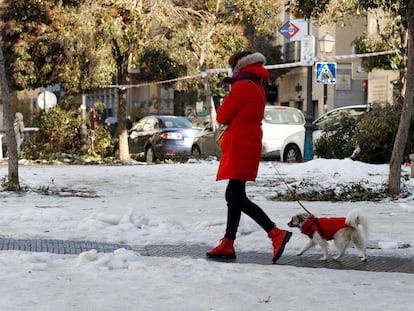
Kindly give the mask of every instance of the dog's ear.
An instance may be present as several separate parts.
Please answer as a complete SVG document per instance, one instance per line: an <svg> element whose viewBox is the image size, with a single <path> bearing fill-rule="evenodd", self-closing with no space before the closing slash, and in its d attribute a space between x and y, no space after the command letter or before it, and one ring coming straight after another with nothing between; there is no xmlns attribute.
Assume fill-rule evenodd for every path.
<svg viewBox="0 0 414 311"><path fill-rule="evenodd" d="M299 217L298 218L301 223L305 221L306 221L307 217L308 219L308 214L301 214L297 216Z"/></svg>

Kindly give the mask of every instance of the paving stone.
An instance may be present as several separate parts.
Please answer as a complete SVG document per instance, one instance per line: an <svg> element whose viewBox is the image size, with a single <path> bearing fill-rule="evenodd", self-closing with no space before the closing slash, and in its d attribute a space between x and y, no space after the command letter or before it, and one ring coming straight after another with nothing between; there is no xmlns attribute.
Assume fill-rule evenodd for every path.
<svg viewBox="0 0 414 311"><path fill-rule="evenodd" d="M100 252L112 252L120 248L124 248L138 253L142 256L157 257L188 257L196 259L205 259L205 252L212 247L204 244L194 245L145 245L147 246L104 243L93 241L44 240L40 239L26 240L28 239L18 239L0 238L0 250L4 251L9 250L14 250L75 255L94 249ZM332 269L369 271L376 272L397 272L414 274L414 260L409 258L374 256L369 257L367 262L361 261L357 256L344 256L338 260L330 259L326 261L319 260L320 255L304 255L299 257L286 252L278 261L276 265L286 265L299 267ZM254 252L237 252L237 259L230 261L237 264L249 264L272 265L271 257L272 253Z"/></svg>

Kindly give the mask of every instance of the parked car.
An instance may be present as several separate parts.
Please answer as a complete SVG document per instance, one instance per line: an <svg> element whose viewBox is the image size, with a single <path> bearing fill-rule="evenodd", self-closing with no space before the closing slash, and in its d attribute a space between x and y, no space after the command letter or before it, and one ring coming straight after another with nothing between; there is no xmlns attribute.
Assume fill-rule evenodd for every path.
<svg viewBox="0 0 414 311"><path fill-rule="evenodd" d="M288 162L301 162L303 158L303 154L305 134L305 119L302 112L296 108L281 106L266 106L262 126L263 131L262 148L262 159L277 159ZM198 137L194 141L192 148L192 154L196 157L200 157L215 156L220 157L221 153L220 149L216 147L215 140L215 134L211 125L208 125Z"/></svg>
<svg viewBox="0 0 414 311"><path fill-rule="evenodd" d="M305 130L304 126L305 122L305 118L302 112L298 109L292 107L282 106L266 106L265 108L262 126L263 131L262 148L262 158L267 159L279 159L284 162L301 162L303 159L305 136Z"/></svg>
<svg viewBox="0 0 414 311"><path fill-rule="evenodd" d="M221 156L221 150L216 144L215 140L216 135L212 125L208 124L198 136L194 140L191 150L191 154L196 158L205 158L211 156L215 156L219 159Z"/></svg>
<svg viewBox="0 0 414 311"><path fill-rule="evenodd" d="M192 145L195 137L201 132L201 129L194 128L192 124L188 119L184 117L160 115L151 115L143 118L131 128L128 139L129 143L129 148L131 156L136 159L144 159L147 163L152 163L158 159L162 161L166 159L176 158L184 154L190 154Z"/></svg>
<svg viewBox="0 0 414 311"><path fill-rule="evenodd" d="M336 108L322 115L313 122L314 126L313 138L313 142L315 142L321 137L323 133L327 128L332 129L335 125L339 126L341 118L345 117L357 117L369 111L371 106L367 105L350 105L352 106L347 106Z"/></svg>

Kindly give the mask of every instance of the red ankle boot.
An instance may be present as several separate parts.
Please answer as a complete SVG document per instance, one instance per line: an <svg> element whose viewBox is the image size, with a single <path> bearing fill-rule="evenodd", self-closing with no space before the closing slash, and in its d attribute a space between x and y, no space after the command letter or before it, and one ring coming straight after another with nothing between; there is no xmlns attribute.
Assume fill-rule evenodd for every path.
<svg viewBox="0 0 414 311"><path fill-rule="evenodd" d="M207 251L206 256L210 258L223 259L235 259L236 257L235 251L233 246L234 242L235 241L227 238L223 238L218 246L212 249L208 252Z"/></svg>
<svg viewBox="0 0 414 311"><path fill-rule="evenodd" d="M275 226L268 234L268 235L270 239L271 237L274 250L272 260L274 264L278 259L279 259L283 252L286 244L288 243L292 234L291 232L285 230L281 230L276 227Z"/></svg>

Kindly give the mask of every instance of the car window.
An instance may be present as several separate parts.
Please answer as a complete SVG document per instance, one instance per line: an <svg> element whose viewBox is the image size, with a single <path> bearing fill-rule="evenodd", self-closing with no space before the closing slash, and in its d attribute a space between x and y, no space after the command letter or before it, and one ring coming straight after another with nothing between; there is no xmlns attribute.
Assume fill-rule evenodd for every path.
<svg viewBox="0 0 414 311"><path fill-rule="evenodd" d="M342 109L344 110L339 110L333 111L324 116L321 117L316 123L317 130L318 129L323 130L327 128L331 128L334 126L339 126L340 120L342 118L354 117L355 118L359 116L364 113L367 109Z"/></svg>
<svg viewBox="0 0 414 311"><path fill-rule="evenodd" d="M173 126L174 124L172 121L168 120L164 122L165 127L170 128L175 127Z"/></svg>
<svg viewBox="0 0 414 311"><path fill-rule="evenodd" d="M144 125L143 129L144 131L148 131L155 128L158 128L158 120L153 118L148 118L150 119L147 119Z"/></svg>
<svg viewBox="0 0 414 311"><path fill-rule="evenodd" d="M168 118L170 117L163 117L161 121L160 127L167 128L191 128L192 126L192 124L188 119L184 118L178 118L174 117Z"/></svg>
<svg viewBox="0 0 414 311"><path fill-rule="evenodd" d="M134 126L131 130L134 131L142 131L144 127L145 121L147 120L143 119L141 120L135 125Z"/></svg>
<svg viewBox="0 0 414 311"><path fill-rule="evenodd" d="M339 111L334 111L334 112L328 115L321 117L316 124L317 128L322 130L328 127L330 127L336 124L339 125L339 123L338 116L340 115Z"/></svg>
<svg viewBox="0 0 414 311"><path fill-rule="evenodd" d="M264 115L264 121L268 123L275 124L294 124L296 125L303 124L305 121L302 114L299 112L294 110L286 109L266 109Z"/></svg>

